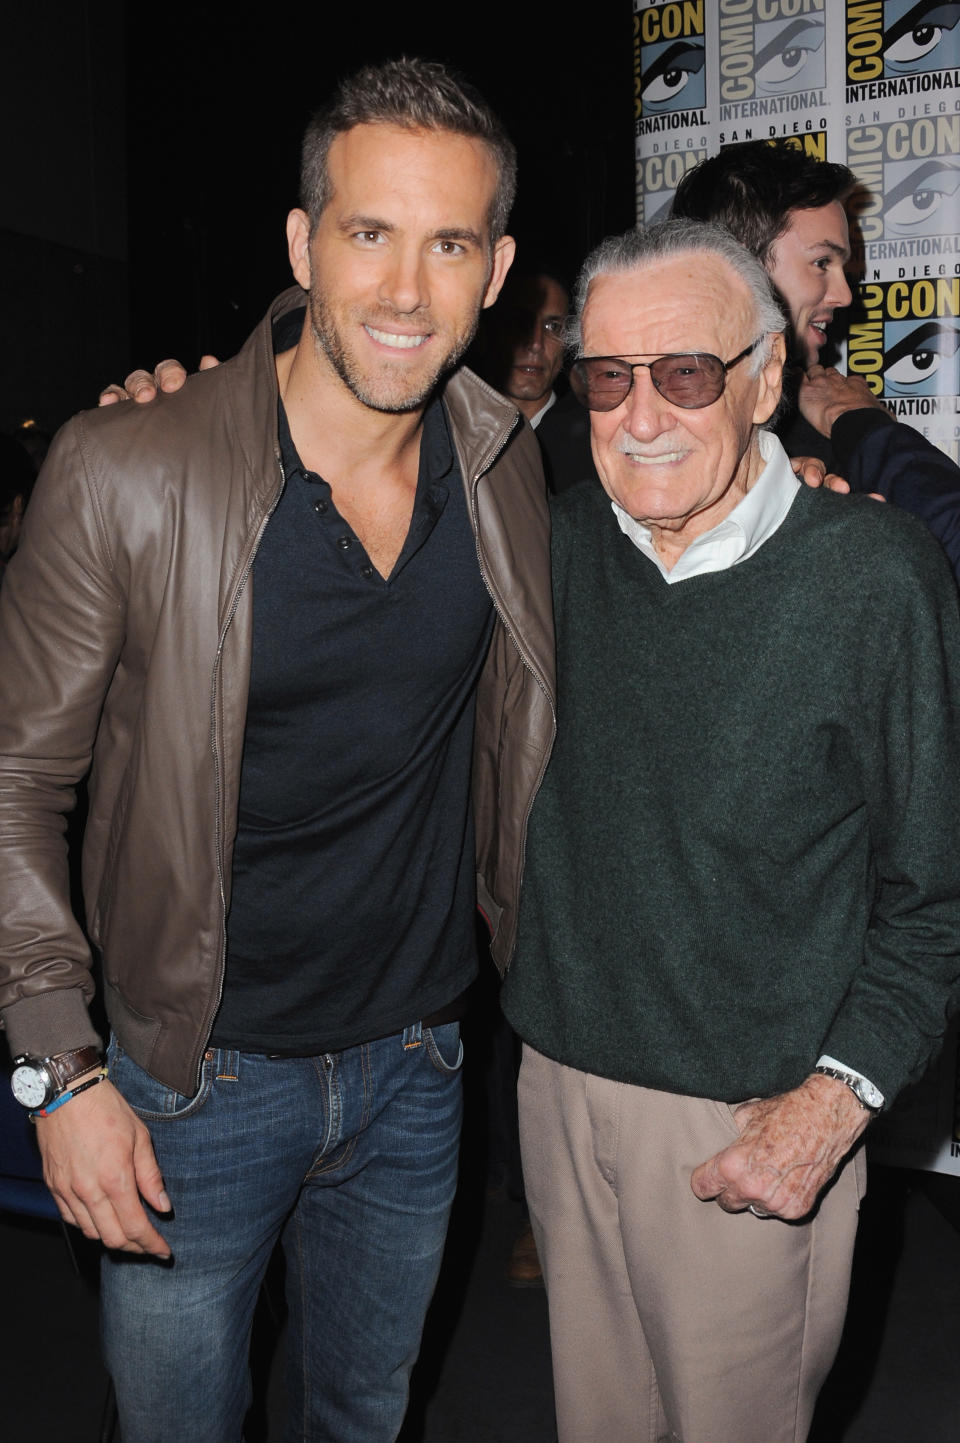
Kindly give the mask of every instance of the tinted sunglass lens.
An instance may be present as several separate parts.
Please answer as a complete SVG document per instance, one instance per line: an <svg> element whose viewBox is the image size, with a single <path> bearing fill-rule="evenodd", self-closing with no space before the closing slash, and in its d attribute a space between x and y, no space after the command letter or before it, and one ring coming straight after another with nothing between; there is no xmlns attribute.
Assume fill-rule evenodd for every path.
<svg viewBox="0 0 960 1443"><path fill-rule="evenodd" d="M722 392L725 372L722 362L716 357L707 354L665 355L651 365L651 377L658 390L668 401L682 408L692 409L705 407L716 401Z"/></svg>
<svg viewBox="0 0 960 1443"><path fill-rule="evenodd" d="M697 409L713 404L723 392L726 368L720 358L704 353L663 355L649 364L651 379L658 392L672 404L685 409ZM609 411L619 406L631 391L635 370L646 363L630 363L612 358L582 358L573 364L570 374L571 387L580 403L594 411Z"/></svg>
<svg viewBox="0 0 960 1443"><path fill-rule="evenodd" d="M623 400L631 389L632 373L628 367L617 365L606 360L594 361L588 359L576 362L571 371L571 384L578 399L590 409L601 411L615 409Z"/></svg>

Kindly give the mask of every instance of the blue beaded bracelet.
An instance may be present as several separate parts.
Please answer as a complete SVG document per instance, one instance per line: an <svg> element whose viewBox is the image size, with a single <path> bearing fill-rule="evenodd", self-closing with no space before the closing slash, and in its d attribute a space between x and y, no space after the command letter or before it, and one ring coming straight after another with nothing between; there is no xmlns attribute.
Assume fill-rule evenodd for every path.
<svg viewBox="0 0 960 1443"><path fill-rule="evenodd" d="M62 1093L44 1108L29 1113L30 1120L34 1121L39 1117L46 1117L77 1095L96 1085L106 1079L108 1074L107 1066L103 1066L97 1074L77 1087Z"/></svg>

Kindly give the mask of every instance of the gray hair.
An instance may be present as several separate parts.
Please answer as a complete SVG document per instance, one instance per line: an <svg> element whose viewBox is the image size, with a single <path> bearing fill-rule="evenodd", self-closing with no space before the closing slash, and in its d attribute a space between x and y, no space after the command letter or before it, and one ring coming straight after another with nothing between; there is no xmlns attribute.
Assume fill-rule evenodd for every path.
<svg viewBox="0 0 960 1443"><path fill-rule="evenodd" d="M587 258L579 274L574 293L574 313L568 325L567 343L579 355L582 351L582 319L591 283L600 276L643 270L659 261L690 253L707 253L717 255L744 281L753 301L756 321L755 333L767 335L767 345L758 348L748 359L749 373L757 376L769 359L772 345L770 333L782 332L786 326L786 318L762 264L726 229L709 223L685 219L671 219L645 229L636 229L604 239Z"/></svg>
<svg viewBox="0 0 960 1443"><path fill-rule="evenodd" d="M331 194L327 163L330 146L337 136L361 124L390 124L413 130L449 131L483 142L497 167L498 183L489 214L492 243L504 235L516 188L516 151L508 135L477 90L441 64L416 58L401 58L376 66L368 66L341 81L330 101L313 114L303 138L300 181L301 207L308 215L312 233Z"/></svg>

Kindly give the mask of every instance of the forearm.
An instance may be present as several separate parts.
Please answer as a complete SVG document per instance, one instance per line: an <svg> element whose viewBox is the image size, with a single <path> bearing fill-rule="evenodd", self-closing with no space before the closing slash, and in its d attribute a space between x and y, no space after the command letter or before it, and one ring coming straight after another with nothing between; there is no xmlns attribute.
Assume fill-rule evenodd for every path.
<svg viewBox="0 0 960 1443"><path fill-rule="evenodd" d="M844 413L834 425L831 436L837 467L854 492L879 493L889 501L923 521L945 549L956 577L960 579L960 469L937 447L909 426L896 422L883 410L866 409Z"/></svg>

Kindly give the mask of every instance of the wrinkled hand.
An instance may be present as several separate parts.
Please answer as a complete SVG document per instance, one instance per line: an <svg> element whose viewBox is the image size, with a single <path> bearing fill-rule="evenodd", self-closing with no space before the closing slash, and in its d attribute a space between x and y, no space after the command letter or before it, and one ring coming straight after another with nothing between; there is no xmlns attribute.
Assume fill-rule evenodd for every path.
<svg viewBox="0 0 960 1443"><path fill-rule="evenodd" d="M141 1198L160 1214L171 1210L147 1129L108 1080L64 1104L47 1118L37 1118L36 1129L44 1167L44 1178L65 1221L77 1226L87 1238L102 1240L106 1247L165 1258L171 1257L171 1249L147 1217Z"/></svg>
<svg viewBox="0 0 960 1443"><path fill-rule="evenodd" d="M840 415L847 411L868 408L885 409L860 376L843 375L835 369L815 365L810 367L800 385L798 397L799 409L806 420L824 436L829 437L833 426Z"/></svg>
<svg viewBox="0 0 960 1443"><path fill-rule="evenodd" d="M187 371L181 363L173 358L159 362L152 374L142 369L130 373L122 386L111 384L100 393L98 405L103 406L130 399L140 402L147 402L154 399L158 391L173 393L181 389L187 378ZM199 365L200 370L210 369L219 365L219 359L207 354L202 356Z"/></svg>
<svg viewBox="0 0 960 1443"><path fill-rule="evenodd" d="M794 457L789 460L794 472L804 484L814 489L823 488L841 493L849 493L850 487L846 480L837 474L827 472L825 464L819 457Z"/></svg>
<svg viewBox="0 0 960 1443"><path fill-rule="evenodd" d="M714 1200L727 1212L738 1212L755 1205L757 1210L789 1221L806 1217L871 1117L844 1083L815 1073L793 1090L772 1098L743 1104L734 1112L742 1137L693 1170L691 1187L700 1200Z"/></svg>

